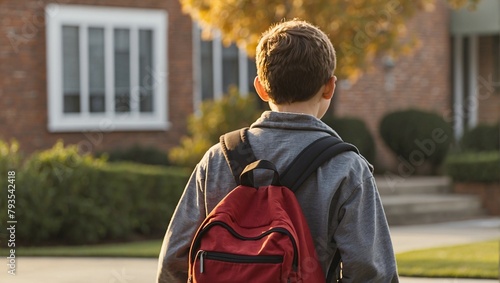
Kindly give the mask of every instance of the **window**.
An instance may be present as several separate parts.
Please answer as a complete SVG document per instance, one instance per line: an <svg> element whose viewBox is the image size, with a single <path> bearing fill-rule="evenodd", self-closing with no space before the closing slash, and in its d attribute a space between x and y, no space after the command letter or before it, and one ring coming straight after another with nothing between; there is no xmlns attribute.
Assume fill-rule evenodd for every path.
<svg viewBox="0 0 500 283"><path fill-rule="evenodd" d="M194 63L195 75L197 78L195 101L199 103L204 100L220 98L223 94L228 92L230 86L237 86L241 95L246 95L254 89L253 82L256 75L256 70L254 58L249 58L245 51L240 49L234 44L228 46L224 46L219 33L215 31L213 40L203 40L201 34L201 29L195 23L194 28Z"/></svg>
<svg viewBox="0 0 500 283"><path fill-rule="evenodd" d="M48 129L53 132L81 131L142 130L164 130L168 129L167 112L166 44L167 24L167 14L161 10L138 9L49 4L46 8L47 40L47 59L49 120Z"/></svg>

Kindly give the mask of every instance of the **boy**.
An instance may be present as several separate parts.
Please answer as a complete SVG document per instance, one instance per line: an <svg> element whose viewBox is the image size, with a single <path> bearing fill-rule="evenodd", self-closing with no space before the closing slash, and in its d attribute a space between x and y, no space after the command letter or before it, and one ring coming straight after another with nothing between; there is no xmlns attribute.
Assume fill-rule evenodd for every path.
<svg viewBox="0 0 500 283"><path fill-rule="evenodd" d="M293 20L277 24L264 33L257 48L256 61L258 75L255 79L254 86L260 98L269 104L272 111L266 111L250 127L248 138L256 158L271 160L281 173L305 147L320 137L331 135L338 137L337 133L320 120L329 107L335 88L336 78L333 74L336 64L335 51L328 37L319 29L304 21ZM343 282L398 282L395 260L387 223L372 174L372 168L363 157L353 152L346 152L329 160L313 173L296 193L297 197L309 225L318 255L326 277L336 249L340 249L343 265ZM234 179L218 143L208 151L196 167L179 202L166 233L159 259L158 282L187 282L188 253L192 239L200 223L229 191L236 186Z"/></svg>

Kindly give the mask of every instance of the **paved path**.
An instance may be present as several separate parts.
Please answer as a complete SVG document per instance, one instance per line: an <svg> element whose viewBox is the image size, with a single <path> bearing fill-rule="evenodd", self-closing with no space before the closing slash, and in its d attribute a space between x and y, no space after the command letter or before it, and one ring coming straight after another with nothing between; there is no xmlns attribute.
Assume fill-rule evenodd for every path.
<svg viewBox="0 0 500 283"><path fill-rule="evenodd" d="M15 283L128 283L145 283L154 282L156 273L157 259L92 258L42 258L22 257L17 259L17 276L8 276L6 264L4 267L4 271L0 273L0 282ZM487 219L457 222L428 225L406 226L391 227L391 232L396 252L401 252L416 249L439 246L459 244L492 239L500 239L500 218L491 218ZM401 283L489 283L500 282L499 280L436 279L418 278L401 278Z"/></svg>
<svg viewBox="0 0 500 283"><path fill-rule="evenodd" d="M13 283L147 283L154 282L156 275L156 270L157 260L153 259L141 259L103 258L66 258L20 257L17 262L17 274L14 276L9 275L6 270L0 274L0 282Z"/></svg>
<svg viewBox="0 0 500 283"><path fill-rule="evenodd" d="M391 227L391 232L394 248L396 253L412 250L450 245L455 245L494 239L500 239L500 217L493 217L491 218L479 219L463 221L423 225L401 226Z"/></svg>

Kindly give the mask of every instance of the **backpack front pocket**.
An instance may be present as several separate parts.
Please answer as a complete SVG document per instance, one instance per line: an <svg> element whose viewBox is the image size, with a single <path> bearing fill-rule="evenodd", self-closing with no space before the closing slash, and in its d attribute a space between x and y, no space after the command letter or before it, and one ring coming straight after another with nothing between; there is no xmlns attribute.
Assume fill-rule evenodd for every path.
<svg viewBox="0 0 500 283"><path fill-rule="evenodd" d="M268 283L282 282L282 273L283 255L242 255L220 252L199 250L196 256L194 265L195 271L195 277L202 282L251 282ZM212 277L215 281L210 281Z"/></svg>

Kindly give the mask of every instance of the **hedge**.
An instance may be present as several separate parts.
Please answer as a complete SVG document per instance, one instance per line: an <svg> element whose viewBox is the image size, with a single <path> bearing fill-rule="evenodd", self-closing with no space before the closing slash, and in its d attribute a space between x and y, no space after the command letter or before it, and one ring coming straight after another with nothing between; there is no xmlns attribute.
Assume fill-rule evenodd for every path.
<svg viewBox="0 0 500 283"><path fill-rule="evenodd" d="M321 119L339 134L344 141L354 144L358 148L360 152L370 163L374 163L375 159L375 145L373 137L367 127L363 120L357 118L349 117L341 117L341 118L330 116L332 115L327 115Z"/></svg>
<svg viewBox="0 0 500 283"><path fill-rule="evenodd" d="M481 124L470 130L465 132L460 144L464 151L496 151L500 150L500 124Z"/></svg>
<svg viewBox="0 0 500 283"><path fill-rule="evenodd" d="M387 114L382 120L379 128L381 136L388 147L398 156L417 166L426 160L436 168L444 161L450 146L453 140L453 134L451 126L442 117L435 113L416 109L409 109L398 111Z"/></svg>
<svg viewBox="0 0 500 283"><path fill-rule="evenodd" d="M157 237L163 234L188 178L190 172L183 169L130 163L107 163L102 159L97 159L89 155L79 155L76 146L64 147L62 143L58 143L51 149L33 155L21 166L17 169L16 206L18 224L16 231L16 240L25 245L64 244L87 244L108 241L126 240L138 237ZM5 202L0 204L0 221L6 223Z"/></svg>
<svg viewBox="0 0 500 283"><path fill-rule="evenodd" d="M445 163L446 173L456 182L500 182L500 153L497 151L490 151L488 152L473 152L449 155Z"/></svg>
<svg viewBox="0 0 500 283"><path fill-rule="evenodd" d="M100 156L105 156L108 162L130 162L146 164L153 165L158 165L169 166L170 162L168 158L168 153L164 151L153 146L146 146L138 144L133 144L135 145L125 148L120 148L107 151L100 152L95 155Z"/></svg>
<svg viewBox="0 0 500 283"><path fill-rule="evenodd" d="M190 172L185 169L173 167L152 166L129 163L117 163L119 164L105 167L98 171L98 177L95 181L95 188L107 186L111 192L122 190L121 199L116 198L116 194L109 195L110 199L114 199L116 207L113 210L119 219L122 209L120 205L122 203L130 205L129 216L129 221L135 233L143 235L163 235L179 199L188 180Z"/></svg>

